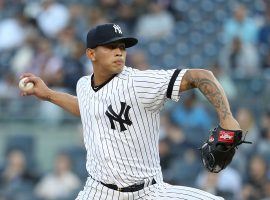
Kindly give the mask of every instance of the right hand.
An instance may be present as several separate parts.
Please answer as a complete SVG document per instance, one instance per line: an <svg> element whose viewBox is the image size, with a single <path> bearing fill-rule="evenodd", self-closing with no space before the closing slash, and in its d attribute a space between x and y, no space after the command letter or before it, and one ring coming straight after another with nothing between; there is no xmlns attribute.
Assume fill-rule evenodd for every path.
<svg viewBox="0 0 270 200"><path fill-rule="evenodd" d="M40 77L38 77L31 73L25 73L19 78L21 79L26 77L25 83L29 82L33 82L34 84L33 90L32 88L31 90L24 92L25 91L21 91L21 96L28 96L33 95L42 100L49 100L52 92L53 92L44 82Z"/></svg>

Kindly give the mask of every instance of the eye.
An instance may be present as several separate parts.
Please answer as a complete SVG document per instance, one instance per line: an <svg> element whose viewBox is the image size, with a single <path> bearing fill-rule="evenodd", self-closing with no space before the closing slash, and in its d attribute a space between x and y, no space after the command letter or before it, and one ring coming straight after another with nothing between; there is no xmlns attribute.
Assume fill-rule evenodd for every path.
<svg viewBox="0 0 270 200"><path fill-rule="evenodd" d="M113 44L109 44L105 46L110 49L115 49L116 47L115 46L117 45Z"/></svg>
<svg viewBox="0 0 270 200"><path fill-rule="evenodd" d="M120 50L125 50L126 48L125 49L125 44L121 44L118 46Z"/></svg>
<svg viewBox="0 0 270 200"><path fill-rule="evenodd" d="M106 45L106 47L112 50L118 48L121 50L125 50L125 44L114 43Z"/></svg>

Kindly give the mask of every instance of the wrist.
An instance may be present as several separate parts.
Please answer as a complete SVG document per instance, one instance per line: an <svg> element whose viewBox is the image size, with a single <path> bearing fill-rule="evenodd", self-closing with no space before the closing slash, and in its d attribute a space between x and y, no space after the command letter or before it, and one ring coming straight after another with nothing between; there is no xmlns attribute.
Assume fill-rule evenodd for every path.
<svg viewBox="0 0 270 200"><path fill-rule="evenodd" d="M239 130L241 129L239 124L235 118L231 115L228 115L225 119L221 118L223 119L220 119L220 125L223 129L234 130Z"/></svg>
<svg viewBox="0 0 270 200"><path fill-rule="evenodd" d="M229 116L228 114L225 118L223 117L219 117L219 122L221 127L224 128L226 128L223 126L227 126L230 122L231 121L233 120L233 117L231 113Z"/></svg>
<svg viewBox="0 0 270 200"><path fill-rule="evenodd" d="M45 95L43 99L46 101L53 102L54 100L54 98L53 98L55 95L54 96L55 92L56 91L54 91L50 89L49 89L46 95Z"/></svg>
<svg viewBox="0 0 270 200"><path fill-rule="evenodd" d="M229 111L226 112L218 113L218 115L220 122L221 122L233 119L234 118L231 112Z"/></svg>

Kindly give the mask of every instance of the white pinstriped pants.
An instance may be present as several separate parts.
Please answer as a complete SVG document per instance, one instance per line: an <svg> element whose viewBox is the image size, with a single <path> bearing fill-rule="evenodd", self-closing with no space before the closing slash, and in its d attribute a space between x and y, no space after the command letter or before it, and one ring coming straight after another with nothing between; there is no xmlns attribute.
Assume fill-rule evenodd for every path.
<svg viewBox="0 0 270 200"><path fill-rule="evenodd" d="M144 188L144 189L134 192L119 192L115 190L108 188L97 181L89 177L84 188L84 190L79 193L76 200L139 200L137 199L146 200L172 200L176 199L183 200L224 200L224 198L216 196L201 190L189 187L179 186L175 186L162 182L157 181L157 183L153 185Z"/></svg>

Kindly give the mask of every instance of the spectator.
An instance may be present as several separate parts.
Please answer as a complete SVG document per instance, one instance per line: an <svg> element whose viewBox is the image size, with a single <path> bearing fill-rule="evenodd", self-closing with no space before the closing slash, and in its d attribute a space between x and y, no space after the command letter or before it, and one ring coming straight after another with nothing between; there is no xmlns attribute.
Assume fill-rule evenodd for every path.
<svg viewBox="0 0 270 200"><path fill-rule="evenodd" d="M149 13L147 14L142 15L138 20L137 25L137 29L136 27L138 37L149 39L159 39L163 37L166 37L173 29L175 21L172 15L164 9L164 6L160 3L150 3L148 9L149 7Z"/></svg>
<svg viewBox="0 0 270 200"><path fill-rule="evenodd" d="M171 155L175 158L182 154L184 152L191 147L193 147L187 140L185 134L179 125L174 123L170 121L168 125L165 134L166 132L166 138L168 139L169 145L171 149Z"/></svg>
<svg viewBox="0 0 270 200"><path fill-rule="evenodd" d="M54 171L45 175L37 185L35 189L35 192L38 197L42 199L51 200L56 200L66 198L70 198L75 191L76 193L81 184L79 179L71 170L71 162L69 156L65 154L61 153L57 157L55 161Z"/></svg>
<svg viewBox="0 0 270 200"><path fill-rule="evenodd" d="M194 181L198 175L201 168L201 166L194 147L187 147L186 150L178 152L178 156L173 159L171 163L168 171L166 175L168 183L175 184L186 185L192 187L194 187Z"/></svg>
<svg viewBox="0 0 270 200"><path fill-rule="evenodd" d="M21 13L24 7L25 2L21 0L0 0L0 20L6 18L11 18L15 16L19 13Z"/></svg>
<svg viewBox="0 0 270 200"><path fill-rule="evenodd" d="M226 199L239 200L240 198L240 193L242 186L242 178L239 172L231 167L229 166L218 175L217 192L218 194Z"/></svg>
<svg viewBox="0 0 270 200"><path fill-rule="evenodd" d="M135 17L135 11L131 4L120 4L118 8L118 14L115 20L116 23L122 27L123 31L128 34L131 35L134 31L134 24L136 23L137 17L136 15Z"/></svg>
<svg viewBox="0 0 270 200"><path fill-rule="evenodd" d="M195 147L187 140L185 135L183 131L179 125L171 121L169 117L170 117L169 113L161 115L161 129L163 133L162 138L159 143L160 156L161 162L160 162L164 176L164 179L168 182L172 184L180 184L184 185L193 186L193 181L199 172L200 166L195 150L194 152Z"/></svg>
<svg viewBox="0 0 270 200"><path fill-rule="evenodd" d="M89 7L84 7L86 6L82 4L78 2L76 3L74 3L69 6L70 20L68 21L70 21L68 26L72 26L73 30L74 28L74 33L77 39L78 38L84 39L83 38L83 34L82 34L88 27L87 23L88 25L87 18L84 16L87 16L88 8Z"/></svg>
<svg viewBox="0 0 270 200"><path fill-rule="evenodd" d="M147 59L146 54L146 53L141 50L136 50L132 52L131 52L129 56L128 54L128 62L130 66L132 66L137 69L143 70L147 70L149 67L150 66Z"/></svg>
<svg viewBox="0 0 270 200"><path fill-rule="evenodd" d="M270 50L266 51L266 52L262 60L262 65L264 72L264 76L268 78L269 80L270 74Z"/></svg>
<svg viewBox="0 0 270 200"><path fill-rule="evenodd" d="M1 20L5 17L5 13L4 12L6 7L5 2L5 0L0 0L0 20Z"/></svg>
<svg viewBox="0 0 270 200"><path fill-rule="evenodd" d="M171 153L171 148L169 142L167 138L166 138L159 140L159 149L160 163L163 173L167 174L166 173L167 170L168 172L169 166L170 164L173 158L173 157Z"/></svg>
<svg viewBox="0 0 270 200"><path fill-rule="evenodd" d="M243 43L241 39L237 37L234 37L231 42L226 43L220 54L220 56L219 63L226 73L230 74L234 77L244 78L249 77L260 74L259 59L257 51L254 45L253 45L249 43Z"/></svg>
<svg viewBox="0 0 270 200"><path fill-rule="evenodd" d="M217 194L217 188L218 178L219 174L211 173L206 171L202 171L204 172L200 173L196 181L197 186L205 191L209 192L213 194Z"/></svg>
<svg viewBox="0 0 270 200"><path fill-rule="evenodd" d="M266 136L264 135L264 131L267 131L265 130L270 129L270 109L268 109L270 108L266 109L266 111L262 113L262 116L260 120L261 133L262 137Z"/></svg>
<svg viewBox="0 0 270 200"><path fill-rule="evenodd" d="M233 17L225 22L223 29L223 37L224 41L226 44L231 43L234 39L235 38L239 38L242 43L246 44L255 44L257 40L258 27L254 20L255 19L248 18L247 13L248 12L247 8L243 5L239 5L234 8L234 10Z"/></svg>
<svg viewBox="0 0 270 200"><path fill-rule="evenodd" d="M174 159L182 152L183 148L185 148L183 144L186 142L185 137L181 129L176 124L172 124L170 120L170 118L169 113L163 113L161 116L161 128L162 132L160 135L159 150L161 161L161 166L165 174L167 169L170 170L169 167L171 163L172 159Z"/></svg>
<svg viewBox="0 0 270 200"><path fill-rule="evenodd" d="M58 3L53 0L42 0L42 8L41 12L37 18L37 21L39 26L42 31L47 37L54 38L58 35L57 34L67 26L69 22L69 12L65 5Z"/></svg>
<svg viewBox="0 0 270 200"><path fill-rule="evenodd" d="M104 11L99 7L92 7L90 8L89 9L88 18L87 22L88 20L88 27L93 27L100 24L105 23L109 21L106 17Z"/></svg>
<svg viewBox="0 0 270 200"><path fill-rule="evenodd" d="M54 53L58 56L62 58L63 58L67 57L71 55L72 49L75 44L77 41L75 30L75 27L71 25L68 26L64 28L64 29L60 31L57 37L57 42L54 48Z"/></svg>
<svg viewBox="0 0 270 200"><path fill-rule="evenodd" d="M258 38L259 46L258 46L261 58L262 65L263 71L264 69L264 74L266 77L270 77L270 7L267 7L265 13L265 21L263 25L260 29L259 31Z"/></svg>
<svg viewBox="0 0 270 200"><path fill-rule="evenodd" d="M15 98L18 97L17 82L16 78L13 73L9 72L6 72L3 76L2 81L0 78L0 99L2 100L2 104L4 100L8 102L9 102L6 106L7 107L11 106L10 105L10 100Z"/></svg>
<svg viewBox="0 0 270 200"><path fill-rule="evenodd" d="M270 128L266 128L268 129L264 129L262 137L259 141L258 144L258 150L257 150L259 154L263 156L266 161L270 163Z"/></svg>
<svg viewBox="0 0 270 200"><path fill-rule="evenodd" d="M34 55L31 61L31 65L27 70L44 78L42 79L49 85L56 88L57 86L59 90L67 90L64 86L63 60L60 56L56 55L53 51L54 51L52 42L48 39L40 37L37 44L35 42ZM59 108L44 101L38 104L38 109L39 116L38 114L39 119L44 119L47 123L56 124L62 121L64 112ZM74 79L70 80L73 82Z"/></svg>
<svg viewBox="0 0 270 200"><path fill-rule="evenodd" d="M25 156L23 152L17 149L14 149L9 152L8 151L6 163L3 170L0 173L0 200L1 198L8 199L24 199L28 197L28 199L32 199L32 194L31 192L34 186L37 182L39 178L36 174L34 174L27 169L26 160Z"/></svg>
<svg viewBox="0 0 270 200"><path fill-rule="evenodd" d="M211 126L212 119L210 117L203 106L202 105L198 103L196 93L192 92L183 97L183 101L181 104L177 104L176 108L172 110L171 116L173 121L176 123L185 130L199 129L203 131L208 132L208 131ZM189 133L187 134L191 134L193 133Z"/></svg>
<svg viewBox="0 0 270 200"><path fill-rule="evenodd" d="M242 130L243 130L244 134L247 133L246 135L246 139L247 141L251 141L254 144L250 145L244 145L239 148L239 151L244 153L246 155L250 155L254 150L255 146L256 146L259 139L259 130L255 121L254 116L250 109L242 107L242 108L240 107L237 111L236 115L236 119L239 123Z"/></svg>
<svg viewBox="0 0 270 200"><path fill-rule="evenodd" d="M104 10L105 17L110 21L114 21L117 17L117 12L115 12L118 8L118 7L120 4L119 0L100 0L100 2L99 0L97 4L98 6L103 12Z"/></svg>
<svg viewBox="0 0 270 200"><path fill-rule="evenodd" d="M207 171L203 171L198 177L197 182L198 187L210 192L221 196L229 200L239 200L240 196L239 191L241 191L242 185L242 180L240 175L239 172L232 168L228 166L225 170L222 171L218 174L214 174Z"/></svg>
<svg viewBox="0 0 270 200"><path fill-rule="evenodd" d="M244 181L244 184L242 192L242 198L243 200L260 199L264 197L264 192L263 188L267 183L267 167L266 163L261 156L257 155L253 155L249 163L247 173L247 180Z"/></svg>
<svg viewBox="0 0 270 200"><path fill-rule="evenodd" d="M25 38L25 33L24 28L20 22L19 18L7 18L0 21L0 52L4 50L9 50L20 46L24 42Z"/></svg>
<svg viewBox="0 0 270 200"><path fill-rule="evenodd" d="M263 55L261 56L265 56L270 50L270 13L270 9L265 11L265 19L264 24L260 28L258 32L258 41L260 52Z"/></svg>
<svg viewBox="0 0 270 200"><path fill-rule="evenodd" d="M18 48L17 48L15 53L11 59L10 62L10 69L15 76L18 77L23 73L27 71L27 70L31 68L32 62L34 59L35 54L37 49L37 45L41 39L38 32L35 30L32 31L32 32L28 34L23 44Z"/></svg>
<svg viewBox="0 0 270 200"><path fill-rule="evenodd" d="M240 147L237 151L231 164L231 166L232 166L238 170L242 176L246 176L246 167L251 155L255 152L258 145L259 140L260 136L259 129L256 123L254 116L252 112L249 108L243 107L239 107L239 108L236 112L236 118L238 121L242 130L243 130L243 136L247 138L245 139L252 142L252 145L244 145Z"/></svg>
<svg viewBox="0 0 270 200"><path fill-rule="evenodd" d="M232 100L236 98L237 96L237 89L234 82L232 80L231 76L228 75L230 74L225 73L225 70L217 63L211 67L211 70L213 73L217 78L219 80L225 91L229 100Z"/></svg>
<svg viewBox="0 0 270 200"><path fill-rule="evenodd" d="M132 0L132 4L131 2L132 7L134 10L135 16L141 16L145 14L146 12L147 14L147 9L149 4L149 0Z"/></svg>
<svg viewBox="0 0 270 200"><path fill-rule="evenodd" d="M46 83L52 86L62 86L63 81L63 77L62 70L63 62L60 56L55 55L53 51L53 46L49 39L41 38L39 41L35 54L35 56L32 61L32 65L30 71L41 76Z"/></svg>
<svg viewBox="0 0 270 200"><path fill-rule="evenodd" d="M63 84L71 93L75 94L76 92L76 86L78 79L84 75L84 67L81 61L81 58L84 53L83 51L84 47L82 43L80 42L76 42L76 40L71 48L70 46L70 55L65 57L63 61L64 62L62 70L61 69L63 76Z"/></svg>
<svg viewBox="0 0 270 200"><path fill-rule="evenodd" d="M263 188L264 192L264 197L266 197L261 200L270 200L270 181L268 180L266 184L265 184Z"/></svg>

